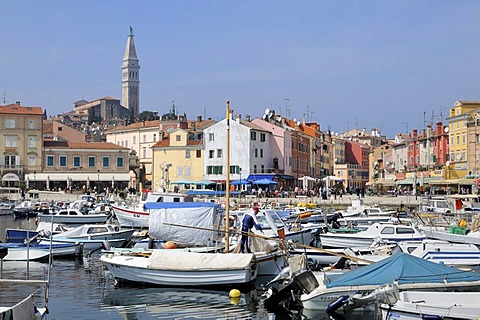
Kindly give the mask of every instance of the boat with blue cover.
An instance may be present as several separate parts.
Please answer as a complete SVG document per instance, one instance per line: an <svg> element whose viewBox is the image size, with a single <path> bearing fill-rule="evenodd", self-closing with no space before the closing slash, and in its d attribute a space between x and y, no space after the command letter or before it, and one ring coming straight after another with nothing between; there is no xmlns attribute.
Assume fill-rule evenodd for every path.
<svg viewBox="0 0 480 320"><path fill-rule="evenodd" d="M340 298L345 297L345 301L352 297L366 296L379 287L391 284L395 284L400 290L457 291L480 291L480 273L461 270L425 260L406 253L398 253L390 257L370 265L340 274L331 275L327 272L314 272L319 285L311 293L302 295L299 299L305 309L325 309Z"/></svg>

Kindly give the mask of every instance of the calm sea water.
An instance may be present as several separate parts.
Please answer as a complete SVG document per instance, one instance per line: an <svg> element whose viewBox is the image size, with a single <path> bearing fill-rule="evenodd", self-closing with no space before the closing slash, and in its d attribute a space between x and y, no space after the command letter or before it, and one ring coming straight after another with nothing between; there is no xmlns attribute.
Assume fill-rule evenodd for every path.
<svg viewBox="0 0 480 320"><path fill-rule="evenodd" d="M88 259L64 260L55 259L52 266L49 300L49 308L50 312L47 319L127 319L133 320L150 319L306 319L333 319L324 313L291 310L287 312L279 310L273 312L265 310L260 302L260 296L262 292L255 290L242 294L240 302L236 304L231 303L228 297L228 291L219 291L188 289L115 286L114 280L98 261L99 254L93 256ZM34 228L33 220L14 220L13 216L0 216L0 240L5 241L5 228ZM26 278L26 262L9 262L5 261L3 265L3 274L5 278ZM31 262L29 266L30 278L39 279L46 273L47 263ZM0 302L16 301L17 297L21 295L21 290L3 287L1 292L3 296L4 289L10 289L8 296L0 297ZM349 316L348 319L373 319L372 315L361 315Z"/></svg>

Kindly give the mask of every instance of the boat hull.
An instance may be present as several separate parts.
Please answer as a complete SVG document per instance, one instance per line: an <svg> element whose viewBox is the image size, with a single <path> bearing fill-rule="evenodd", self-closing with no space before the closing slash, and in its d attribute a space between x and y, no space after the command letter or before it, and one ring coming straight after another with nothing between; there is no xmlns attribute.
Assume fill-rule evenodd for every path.
<svg viewBox="0 0 480 320"><path fill-rule="evenodd" d="M149 212L139 210L139 208L135 207L131 208L127 208L114 206L112 208L119 223L121 227L144 228L148 228L149 222Z"/></svg>
<svg viewBox="0 0 480 320"><path fill-rule="evenodd" d="M256 279L258 271L258 264L256 263L244 268L218 268L214 269L204 268L169 268L158 268L149 266L149 258L144 256L105 254L101 256L100 260L117 280L150 284L154 285L180 287L217 286L248 285Z"/></svg>

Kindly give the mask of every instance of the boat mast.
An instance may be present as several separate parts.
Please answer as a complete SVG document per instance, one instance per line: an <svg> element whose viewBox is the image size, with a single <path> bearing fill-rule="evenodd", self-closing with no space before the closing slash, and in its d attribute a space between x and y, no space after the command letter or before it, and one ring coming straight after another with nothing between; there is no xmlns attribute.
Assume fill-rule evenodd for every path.
<svg viewBox="0 0 480 320"><path fill-rule="evenodd" d="M226 231L225 240L226 252L229 253L229 234L230 220L229 213L230 193L229 195L230 187L230 103L228 99L226 102L226 161L226 182L225 187L226 185L226 199L225 206L226 214L225 225Z"/></svg>

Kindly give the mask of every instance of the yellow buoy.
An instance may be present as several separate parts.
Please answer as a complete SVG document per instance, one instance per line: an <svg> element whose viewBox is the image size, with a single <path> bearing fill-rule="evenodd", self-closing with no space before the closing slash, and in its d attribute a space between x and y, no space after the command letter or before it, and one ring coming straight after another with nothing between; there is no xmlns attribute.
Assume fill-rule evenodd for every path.
<svg viewBox="0 0 480 320"><path fill-rule="evenodd" d="M241 292L237 289L232 289L229 293L229 298L239 298L241 296Z"/></svg>

